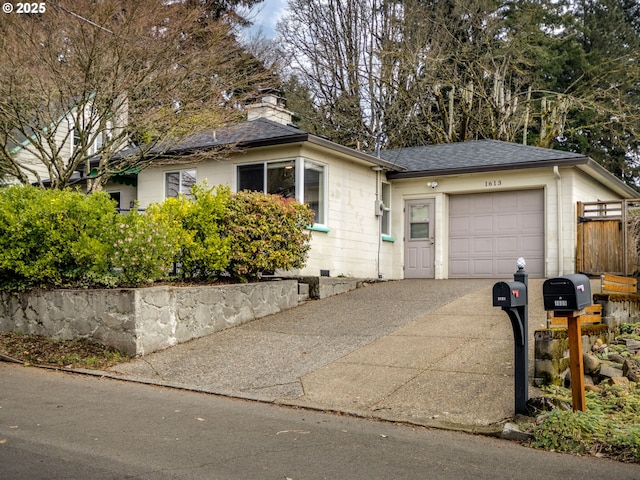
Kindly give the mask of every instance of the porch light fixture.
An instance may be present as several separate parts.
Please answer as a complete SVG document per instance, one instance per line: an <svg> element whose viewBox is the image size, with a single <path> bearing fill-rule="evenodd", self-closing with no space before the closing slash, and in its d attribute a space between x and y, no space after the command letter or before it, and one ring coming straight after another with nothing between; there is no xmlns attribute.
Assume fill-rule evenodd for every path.
<svg viewBox="0 0 640 480"><path fill-rule="evenodd" d="M438 182L436 181L431 181L426 183L427 187L431 188L432 189L436 189L438 185Z"/></svg>

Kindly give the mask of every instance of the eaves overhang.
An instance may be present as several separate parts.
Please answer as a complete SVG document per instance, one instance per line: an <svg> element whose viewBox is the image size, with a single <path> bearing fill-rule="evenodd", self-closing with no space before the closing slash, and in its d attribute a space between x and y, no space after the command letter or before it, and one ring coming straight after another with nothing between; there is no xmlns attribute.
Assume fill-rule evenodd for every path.
<svg viewBox="0 0 640 480"><path fill-rule="evenodd" d="M304 132L297 135L289 135L281 137L273 137L265 139L258 139L245 142L238 142L237 148L246 148L275 147L283 145L288 145L296 143L302 144L306 142L312 145L333 151L339 154L376 166L382 167L385 171L402 172L407 169L388 161L360 151L333 142L325 138Z"/></svg>
<svg viewBox="0 0 640 480"><path fill-rule="evenodd" d="M375 166L381 167L389 172L404 172L406 168L370 154L341 145L322 137L309 134L307 141L312 144L335 151L346 156L349 156Z"/></svg>
<svg viewBox="0 0 640 480"><path fill-rule="evenodd" d="M603 184L623 197L629 199L636 198L640 198L640 192L627 184L611 173L611 172L595 161L589 158L587 163L577 165L580 170L597 179Z"/></svg>
<svg viewBox="0 0 640 480"><path fill-rule="evenodd" d="M586 174L596 179L616 193L625 198L640 198L640 193L614 175L601 165L589 157L574 157L568 158L549 159L542 161L511 163L477 166L416 170L397 172L390 172L386 175L390 180L447 176L504 171L523 170L538 168L569 167L575 167Z"/></svg>
<svg viewBox="0 0 640 480"><path fill-rule="evenodd" d="M464 166L447 168L416 170L409 170L402 172L393 172L388 174L388 178L392 179L411 178L417 178L439 176L444 176L491 172L500 171L507 171L527 169L542 168L552 166L573 166L585 164L594 163L589 157L578 157L576 158L569 158L551 159L542 161L509 163L501 163L489 165L475 166Z"/></svg>

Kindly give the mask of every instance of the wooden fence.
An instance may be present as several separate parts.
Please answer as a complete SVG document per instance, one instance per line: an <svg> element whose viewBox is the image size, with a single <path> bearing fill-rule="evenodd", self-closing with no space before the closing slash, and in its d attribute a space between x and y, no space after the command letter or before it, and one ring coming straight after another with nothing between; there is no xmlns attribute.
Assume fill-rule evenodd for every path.
<svg viewBox="0 0 640 480"><path fill-rule="evenodd" d="M640 217L640 199L633 200L621 200L602 202L578 202L578 216L576 261L577 271L590 275L599 275L603 273L611 273L625 276L634 274L640 270L638 250L638 239L637 224Z"/></svg>

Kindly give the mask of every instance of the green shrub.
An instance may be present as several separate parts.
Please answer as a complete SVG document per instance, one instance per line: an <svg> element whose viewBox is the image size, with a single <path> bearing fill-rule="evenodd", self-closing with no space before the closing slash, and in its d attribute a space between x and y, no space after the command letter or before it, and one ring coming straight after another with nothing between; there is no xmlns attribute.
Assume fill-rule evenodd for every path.
<svg viewBox="0 0 640 480"><path fill-rule="evenodd" d="M120 283L132 286L137 286L151 283L168 277L170 273L174 259L180 247L180 240L183 235L181 228L167 221L162 216L151 214L141 214L136 210L132 210L128 213L119 215L116 219L116 224L112 230L111 243L112 252L111 259L111 270L117 273Z"/></svg>
<svg viewBox="0 0 640 480"><path fill-rule="evenodd" d="M223 222L230 195L229 187L221 186L212 189L204 182L193 187L191 191L192 199L184 196L166 199L162 204L151 205L147 211L148 215L163 221L174 228L183 230L178 240L179 245L175 259L176 263L180 265L179 272L183 278L204 279L215 277L226 270L229 263L230 239L222 236Z"/></svg>
<svg viewBox="0 0 640 480"><path fill-rule="evenodd" d="M107 193L87 195L70 190L60 191L45 190L28 186L14 186L0 189L0 284L7 290L21 290L40 285L52 285L57 286L99 279L107 266L109 250L108 240L105 235L105 226L111 223L116 214L113 202Z"/></svg>
<svg viewBox="0 0 640 480"><path fill-rule="evenodd" d="M255 192L241 192L232 196L228 187L209 188L205 183L193 187L191 199L183 196L150 206L145 214L134 211L118 215L108 193L85 194L69 190L58 191L26 186L0 188L0 288L9 291L25 290L37 286L137 286L168 278L174 261L180 266L180 274L185 278L209 279L227 272L244 281L259 277L262 273L303 267L309 247L309 235L305 227L312 223L314 213L307 207L294 200Z"/></svg>
<svg viewBox="0 0 640 480"><path fill-rule="evenodd" d="M273 272L278 269L286 270L300 268L304 266L309 248L310 235L306 229L313 221L313 213L309 207L291 199L255 192L242 191L232 196L226 213L224 234L230 239L231 247L229 270L232 276L245 281L251 278L256 278L266 272Z"/></svg>

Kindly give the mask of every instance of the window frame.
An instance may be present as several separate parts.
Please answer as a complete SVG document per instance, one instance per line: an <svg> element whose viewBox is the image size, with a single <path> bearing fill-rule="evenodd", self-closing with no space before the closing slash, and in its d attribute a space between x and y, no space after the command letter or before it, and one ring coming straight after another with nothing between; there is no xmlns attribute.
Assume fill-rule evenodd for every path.
<svg viewBox="0 0 640 480"><path fill-rule="evenodd" d="M318 195L318 199L319 207L314 218L313 227L321 226L326 226L327 222L328 182L328 166L326 163L302 157L296 157L252 162L240 163L235 164L235 190L239 192L240 182L240 169L243 167L261 165L263 174L262 185L262 192L267 193L268 180L267 176L269 164L285 164L292 161L295 171L295 193L294 198L301 203L305 203L305 173L308 164L321 169L319 184L320 191ZM317 217L321 221L316 221Z"/></svg>
<svg viewBox="0 0 640 480"><path fill-rule="evenodd" d="M380 232L383 237L391 237L392 221L391 210L392 194L391 183L386 181L381 181L381 199L385 207L383 211L382 210Z"/></svg>
<svg viewBox="0 0 640 480"><path fill-rule="evenodd" d="M183 192L183 172L193 172L193 177L194 181L192 186L197 183L197 168L182 168L184 169L171 170L167 170L163 171L163 184L164 190L163 195L164 199L171 198L178 198L181 193L190 199L191 195L188 191L187 193ZM178 194L176 196L172 196L168 195L168 187L167 176L170 174L174 174L179 173L179 180L177 190Z"/></svg>

